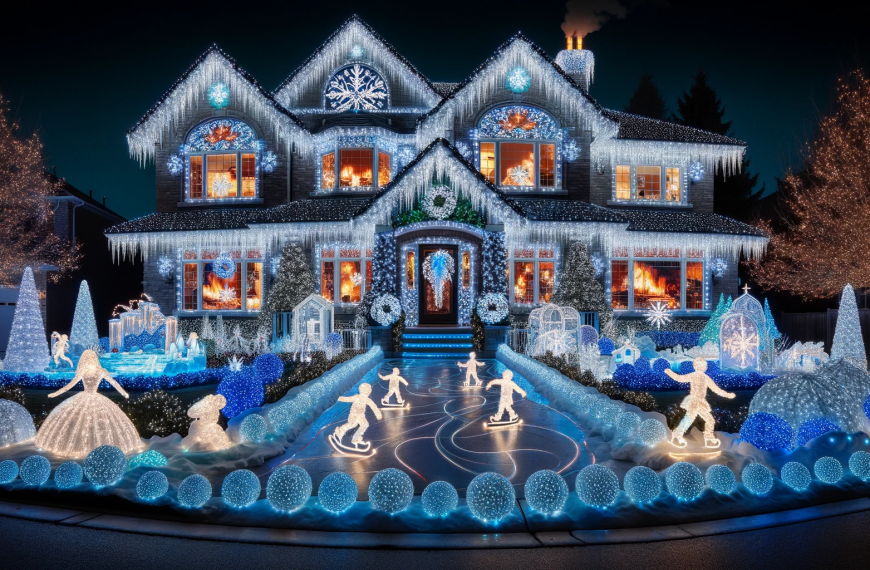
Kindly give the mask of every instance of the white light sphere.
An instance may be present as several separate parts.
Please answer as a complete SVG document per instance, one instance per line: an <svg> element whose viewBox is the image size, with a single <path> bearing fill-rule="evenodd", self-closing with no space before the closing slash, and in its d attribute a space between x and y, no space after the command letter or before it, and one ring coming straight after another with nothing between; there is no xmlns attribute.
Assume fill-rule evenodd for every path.
<svg viewBox="0 0 870 570"><path fill-rule="evenodd" d="M561 511L567 500L569 492L568 486L561 475L551 470L541 470L532 474L527 480L524 487L525 498L530 507L536 511L549 515Z"/></svg>
<svg viewBox="0 0 870 570"><path fill-rule="evenodd" d="M26 485L34 486L38 486L46 482L49 478L51 471L50 463L45 457L38 455L32 455L23 460L19 469L19 476Z"/></svg>
<svg viewBox="0 0 870 570"><path fill-rule="evenodd" d="M55 472L54 478L57 488L62 489L69 489L78 486L83 481L83 469L76 461L69 461L59 466Z"/></svg>
<svg viewBox="0 0 870 570"><path fill-rule="evenodd" d="M244 469L239 469L228 474L224 479L221 490L221 494L224 501L228 504L235 507L242 508L249 506L258 500L261 490L261 485L258 477L251 471Z"/></svg>
<svg viewBox="0 0 870 570"><path fill-rule="evenodd" d="M627 438L632 436L632 435L641 423L641 420L639 415L633 412L623 412L616 418L616 429L619 436Z"/></svg>
<svg viewBox="0 0 870 570"><path fill-rule="evenodd" d="M128 471L139 467L162 467L168 465L168 459L161 453L155 450L150 450L132 457L128 462Z"/></svg>
<svg viewBox="0 0 870 570"><path fill-rule="evenodd" d="M665 474L665 481L668 492L672 494L681 500L688 501L694 500L703 492L704 486L704 478L700 470L695 465L685 462L679 462L668 468Z"/></svg>
<svg viewBox="0 0 870 570"><path fill-rule="evenodd" d="M507 478L497 473L491 472L486 472L478 475L472 480L466 491L466 502L473 515L485 522L496 522L510 514L514 507L516 498L513 486Z"/></svg>
<svg viewBox="0 0 870 570"><path fill-rule="evenodd" d="M265 437L268 429L266 420L261 414L252 413L245 417L241 424L239 432L243 442L252 442L257 443L262 441Z"/></svg>
<svg viewBox="0 0 870 570"><path fill-rule="evenodd" d="M455 509L458 503L458 494L456 490L450 483L443 481L435 481L427 486L424 490L421 499L423 508L426 513L431 516L445 516Z"/></svg>
<svg viewBox="0 0 870 570"><path fill-rule="evenodd" d="M169 485L166 477L162 472L153 470L144 473L139 479L136 486L136 491L139 498L147 501L156 499L163 496L168 490Z"/></svg>
<svg viewBox="0 0 870 570"><path fill-rule="evenodd" d="M817 460L814 465L814 473L818 479L825 483L832 484L837 483L843 477L843 468L839 461L832 457L822 457Z"/></svg>
<svg viewBox="0 0 870 570"><path fill-rule="evenodd" d="M20 404L11 400L0 399L0 448L29 440L36 437L36 431L32 417L28 411Z"/></svg>
<svg viewBox="0 0 870 570"><path fill-rule="evenodd" d="M752 493L758 495L763 495L771 490L773 482L772 475L769 469L760 463L751 463L744 468L741 474L741 479L744 486Z"/></svg>
<svg viewBox="0 0 870 570"><path fill-rule="evenodd" d="M326 477L321 483L318 489L318 498L321 505L324 509L334 513L340 513L348 509L354 504L358 497L358 488L354 479L345 473L341 472L334 472Z"/></svg>
<svg viewBox="0 0 870 570"><path fill-rule="evenodd" d="M714 491L721 494L729 494L733 492L736 486L736 477L731 469L724 465L712 465L707 469L705 477L707 486Z"/></svg>
<svg viewBox="0 0 870 570"><path fill-rule="evenodd" d="M612 425L616 423L617 419L622 412L622 409L617 405L609 401L608 403L599 408L598 419L603 423L607 425Z"/></svg>
<svg viewBox="0 0 870 570"><path fill-rule="evenodd" d="M797 491L803 491L807 489L811 483L812 477L809 470L803 464L796 462L789 462L784 465L780 471L780 478L788 486Z"/></svg>
<svg viewBox="0 0 870 570"><path fill-rule="evenodd" d="M310 497L312 492L312 480L306 470L296 465L283 466L274 471L267 481L266 495L270 504L275 510L289 512L302 507Z"/></svg>
<svg viewBox="0 0 870 570"><path fill-rule="evenodd" d="M121 449L117 447L109 445L105 445L96 448L89 453L84 462L84 472L90 482L97 486L109 486L119 481L126 470L127 462L126 457Z"/></svg>
<svg viewBox="0 0 870 570"><path fill-rule="evenodd" d="M870 479L870 453L863 451L858 451L851 456L848 462L849 469L855 476L865 481Z"/></svg>
<svg viewBox="0 0 870 570"><path fill-rule="evenodd" d="M645 445L654 445L667 439L667 428L658 420L650 418L651 419L644 420L637 429L637 434L640 441Z"/></svg>
<svg viewBox="0 0 870 570"><path fill-rule="evenodd" d="M13 481L18 475L18 465L12 460L5 460L0 463L0 484L5 484Z"/></svg>
<svg viewBox="0 0 870 570"><path fill-rule="evenodd" d="M376 510L380 510L392 514L402 511L410 504L414 494L413 484L409 476L401 470L394 468L389 468L380 471L374 475L369 485L368 494L371 507Z"/></svg>
<svg viewBox="0 0 870 570"><path fill-rule="evenodd" d="M207 478L199 474L195 474L189 476L182 481L177 491L177 500L184 506L192 508L200 508L212 497L213 491L211 484Z"/></svg>
<svg viewBox="0 0 870 570"><path fill-rule="evenodd" d="M650 502L660 495L662 488L662 483L658 474L650 468L643 466L635 466L628 471L625 476L623 486L626 492L633 501L640 503Z"/></svg>
<svg viewBox="0 0 870 570"><path fill-rule="evenodd" d="M605 508L614 502L619 492L619 481L615 473L608 467L598 464L593 464L585 467L579 472L575 481L575 491L579 499L587 505L600 508Z"/></svg>

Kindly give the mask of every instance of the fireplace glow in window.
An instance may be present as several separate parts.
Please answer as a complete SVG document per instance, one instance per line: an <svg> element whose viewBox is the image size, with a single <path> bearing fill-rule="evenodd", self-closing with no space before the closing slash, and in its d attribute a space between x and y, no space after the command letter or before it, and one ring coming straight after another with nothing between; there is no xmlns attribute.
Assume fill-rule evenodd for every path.
<svg viewBox="0 0 870 570"><path fill-rule="evenodd" d="M202 251L188 250L183 251L183 281L180 285L179 298L179 309L183 311L215 311L256 312L260 310L263 298L263 263L262 252L258 249L223 251L215 249L207 249ZM219 272L218 267L219 258L227 259L223 256L229 256L229 261Z"/></svg>

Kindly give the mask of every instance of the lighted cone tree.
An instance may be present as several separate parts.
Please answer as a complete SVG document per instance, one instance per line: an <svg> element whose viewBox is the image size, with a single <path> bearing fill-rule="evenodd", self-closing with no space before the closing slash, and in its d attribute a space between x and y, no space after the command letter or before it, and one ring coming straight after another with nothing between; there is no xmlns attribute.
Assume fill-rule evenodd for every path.
<svg viewBox="0 0 870 570"><path fill-rule="evenodd" d="M721 317L731 308L732 300L730 295L726 302L724 298L724 294L720 294L719 302L700 335L698 345L703 346L708 342L712 342L719 345L719 333Z"/></svg>
<svg viewBox="0 0 870 570"><path fill-rule="evenodd" d="M303 249L299 244L288 244L283 251L277 276L267 294L263 309L260 314L258 327L264 327L271 333L271 318L273 313L291 311L310 294L316 290L314 276Z"/></svg>
<svg viewBox="0 0 870 570"><path fill-rule="evenodd" d="M38 294L31 268L27 267L23 274L19 290L19 295L14 316L5 358L3 362L5 370L9 371L38 373L43 371L49 364L50 358L49 350L39 305Z"/></svg>
<svg viewBox="0 0 870 570"><path fill-rule="evenodd" d="M867 369L866 351L860 326L858 310L854 291L851 285L847 284L843 290L831 352L831 360L844 360L863 369Z"/></svg>
<svg viewBox="0 0 870 570"><path fill-rule="evenodd" d="M608 305L601 283L595 279L595 271L592 265L586 246L579 242L572 245L556 291L551 302L561 306L570 306L579 312L594 311L599 314L599 330L605 330L612 319L612 308Z"/></svg>
<svg viewBox="0 0 870 570"><path fill-rule="evenodd" d="M75 354L81 354L84 350L91 349L99 353L101 350L91 296L87 282L83 280L80 285L79 293L76 304L72 327L69 340Z"/></svg>

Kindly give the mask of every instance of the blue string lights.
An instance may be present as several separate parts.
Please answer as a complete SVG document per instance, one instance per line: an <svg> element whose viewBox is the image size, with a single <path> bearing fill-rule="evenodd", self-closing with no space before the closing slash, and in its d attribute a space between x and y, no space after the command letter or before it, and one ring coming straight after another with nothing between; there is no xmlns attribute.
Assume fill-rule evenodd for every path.
<svg viewBox="0 0 870 570"><path fill-rule="evenodd" d="M632 500L638 503L643 503L652 501L660 495L662 488L661 480L658 474L653 470L644 466L635 466L628 471L625 476L623 485L626 492Z"/></svg>
<svg viewBox="0 0 870 570"><path fill-rule="evenodd" d="M19 471L18 466L14 460L5 460L0 463L0 484L6 484L12 482L18 475Z"/></svg>

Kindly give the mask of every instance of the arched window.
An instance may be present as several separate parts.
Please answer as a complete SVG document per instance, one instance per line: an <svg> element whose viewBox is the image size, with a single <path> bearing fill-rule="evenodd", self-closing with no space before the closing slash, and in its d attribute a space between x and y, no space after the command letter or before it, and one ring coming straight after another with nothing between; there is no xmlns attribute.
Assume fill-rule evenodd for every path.
<svg viewBox="0 0 870 570"><path fill-rule="evenodd" d="M337 70L328 80L324 93L324 107L334 112L357 111L379 111L389 107L389 95L386 83L379 73L370 67L360 64L353 64Z"/></svg>
<svg viewBox="0 0 870 570"><path fill-rule="evenodd" d="M507 191L553 191L561 187L561 159L559 142L561 135L558 125L551 115L537 108L524 105L513 105L493 109L484 114L479 123L476 135L477 164L480 171L490 182Z"/></svg>
<svg viewBox="0 0 870 570"><path fill-rule="evenodd" d="M196 126L188 135L184 149L186 160L186 201L220 201L254 199L259 197L260 160L261 144L252 128L244 122L230 118L215 118L206 121Z"/></svg>

